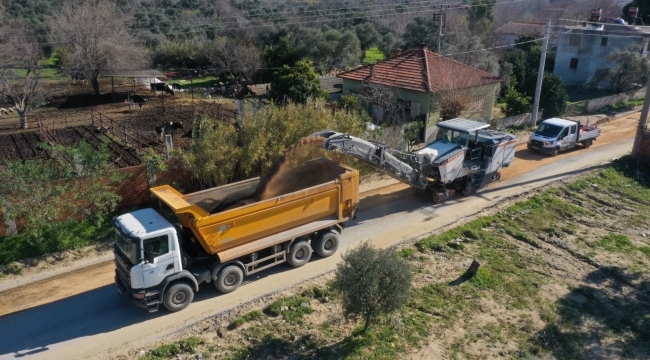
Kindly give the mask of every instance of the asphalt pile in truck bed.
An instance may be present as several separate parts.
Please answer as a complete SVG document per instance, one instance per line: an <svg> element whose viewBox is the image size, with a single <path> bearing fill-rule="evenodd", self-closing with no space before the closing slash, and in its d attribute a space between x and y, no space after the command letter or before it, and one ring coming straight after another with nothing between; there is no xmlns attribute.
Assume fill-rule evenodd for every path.
<svg viewBox="0 0 650 360"><path fill-rule="evenodd" d="M289 147L281 157L276 160L267 172L258 186L256 193L254 197L259 201L275 197L284 194L301 190L325 182L328 177L324 166L313 166L297 169L301 165L307 161L315 158L322 157L323 152L321 147L325 139L321 137L303 137L297 142Z"/></svg>
<svg viewBox="0 0 650 360"><path fill-rule="evenodd" d="M217 207L211 213L223 211L244 206L281 195L297 191L333 180L340 174L330 167L323 164L313 163L303 166L307 161L323 157L325 152L321 147L325 139L320 137L304 137L289 147L282 156L277 159L262 178L254 193L251 197L237 201L236 203L225 208Z"/></svg>

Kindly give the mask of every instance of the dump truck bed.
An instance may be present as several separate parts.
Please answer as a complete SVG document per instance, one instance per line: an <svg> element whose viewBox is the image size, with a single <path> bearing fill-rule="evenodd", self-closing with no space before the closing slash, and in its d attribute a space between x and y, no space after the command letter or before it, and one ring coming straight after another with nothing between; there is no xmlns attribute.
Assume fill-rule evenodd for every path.
<svg viewBox="0 0 650 360"><path fill-rule="evenodd" d="M197 239L208 253L219 256L222 262L311 232L345 221L353 217L358 201L359 172L326 159L319 159L307 163L303 166L290 170L281 175L285 181L275 182L273 191L279 195L263 200L258 200L260 177L184 195L167 185L153 188L151 192L171 208L183 226L190 228Z"/></svg>

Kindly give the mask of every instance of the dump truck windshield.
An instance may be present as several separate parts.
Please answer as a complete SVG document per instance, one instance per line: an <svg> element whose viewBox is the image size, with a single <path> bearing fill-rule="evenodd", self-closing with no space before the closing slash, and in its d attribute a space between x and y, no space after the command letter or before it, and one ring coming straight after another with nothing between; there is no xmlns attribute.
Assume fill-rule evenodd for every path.
<svg viewBox="0 0 650 360"><path fill-rule="evenodd" d="M546 123L542 123L535 132L536 134L547 137L551 138L555 138L560 132L563 128L559 126Z"/></svg>
<svg viewBox="0 0 650 360"><path fill-rule="evenodd" d="M139 264L141 256L139 243L133 243L123 238L116 232L116 243L119 248L124 256L130 260L131 264Z"/></svg>
<svg viewBox="0 0 650 360"><path fill-rule="evenodd" d="M436 140L441 140L447 142L456 144L466 148L469 138L469 134L467 133L451 130L449 129L439 128L437 133Z"/></svg>

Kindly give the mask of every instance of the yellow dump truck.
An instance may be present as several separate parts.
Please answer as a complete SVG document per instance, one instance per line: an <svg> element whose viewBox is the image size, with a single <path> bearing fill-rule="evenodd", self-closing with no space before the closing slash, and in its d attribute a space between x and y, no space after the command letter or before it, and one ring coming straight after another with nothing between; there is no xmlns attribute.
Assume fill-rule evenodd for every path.
<svg viewBox="0 0 650 360"><path fill-rule="evenodd" d="M190 304L201 282L213 282L220 292L229 293L238 288L244 277L285 262L294 267L300 267L309 261L314 250L320 257L328 257L336 252L344 222L355 217L358 201L359 172L326 159L318 159L282 173L273 184L272 198L261 197L260 177L184 195L167 185L152 188L151 192L174 213L178 223L172 223L153 209L148 208L117 216L112 221L115 232L114 259L116 266L115 280L119 293L135 304L152 312L157 311L161 303L170 311L180 311Z"/></svg>

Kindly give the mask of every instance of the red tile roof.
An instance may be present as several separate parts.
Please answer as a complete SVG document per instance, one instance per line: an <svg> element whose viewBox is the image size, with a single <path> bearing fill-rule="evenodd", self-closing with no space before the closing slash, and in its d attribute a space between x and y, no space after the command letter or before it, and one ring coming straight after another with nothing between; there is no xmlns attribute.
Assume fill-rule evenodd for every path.
<svg viewBox="0 0 650 360"><path fill-rule="evenodd" d="M423 48L405 52L385 60L336 75L341 78L362 81L366 81L393 87L428 93L433 93L501 82L503 80L494 75L447 58ZM374 76L370 74L374 66Z"/></svg>

